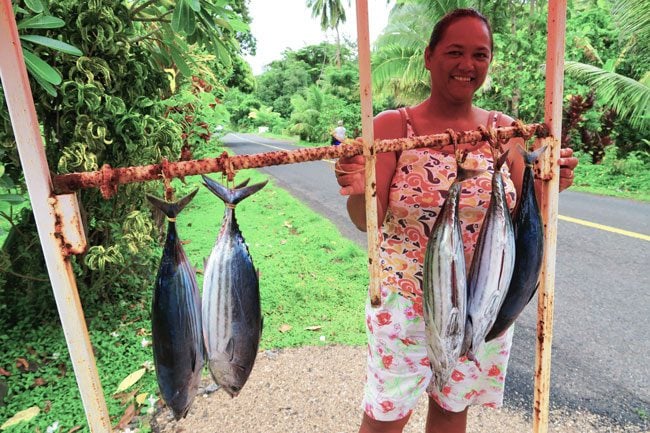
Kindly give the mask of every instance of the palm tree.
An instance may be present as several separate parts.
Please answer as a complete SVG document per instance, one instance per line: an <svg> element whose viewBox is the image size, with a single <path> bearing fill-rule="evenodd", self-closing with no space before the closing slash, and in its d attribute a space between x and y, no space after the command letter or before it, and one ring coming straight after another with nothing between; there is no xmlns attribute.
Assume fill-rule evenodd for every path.
<svg viewBox="0 0 650 433"><path fill-rule="evenodd" d="M341 67L341 46L340 41L339 26L346 22L345 8L340 0L307 0L306 3L307 7L311 9L313 18L320 18L320 24L323 31L330 29L334 29L336 33L337 48L336 59L337 66ZM347 5L350 6L349 0Z"/></svg>
<svg viewBox="0 0 650 433"><path fill-rule="evenodd" d="M650 130L650 70L645 71L638 80L617 73L616 68L630 52L635 51L647 55L650 48L649 40L650 36L650 0L616 0L613 5L612 12L620 32L624 45L616 61L603 64L598 66L571 61L565 62L566 72L573 75L594 89L600 103L615 110L619 117L628 120L631 126L637 128L642 132Z"/></svg>

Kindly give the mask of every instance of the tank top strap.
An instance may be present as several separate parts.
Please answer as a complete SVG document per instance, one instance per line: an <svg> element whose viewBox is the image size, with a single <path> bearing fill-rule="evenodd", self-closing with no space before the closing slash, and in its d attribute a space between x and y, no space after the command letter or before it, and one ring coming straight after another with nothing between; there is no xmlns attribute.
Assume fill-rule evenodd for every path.
<svg viewBox="0 0 650 433"><path fill-rule="evenodd" d="M501 117L502 117L502 113L498 111L490 111L488 115L488 117L486 127L494 129L498 127L498 124Z"/></svg>
<svg viewBox="0 0 650 433"><path fill-rule="evenodd" d="M415 135L410 116L406 107L398 108L402 118L403 131L404 137L409 138L414 137Z"/></svg>

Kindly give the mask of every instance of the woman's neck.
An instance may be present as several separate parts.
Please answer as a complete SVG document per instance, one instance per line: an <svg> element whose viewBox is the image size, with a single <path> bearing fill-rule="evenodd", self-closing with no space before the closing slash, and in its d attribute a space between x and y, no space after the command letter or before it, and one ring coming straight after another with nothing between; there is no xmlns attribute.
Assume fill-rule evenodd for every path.
<svg viewBox="0 0 650 433"><path fill-rule="evenodd" d="M442 104L440 99L430 97L423 101L420 105L424 112L436 119L443 121L450 121L463 119L469 120L473 118L475 113L471 100L463 103L455 103L443 102Z"/></svg>

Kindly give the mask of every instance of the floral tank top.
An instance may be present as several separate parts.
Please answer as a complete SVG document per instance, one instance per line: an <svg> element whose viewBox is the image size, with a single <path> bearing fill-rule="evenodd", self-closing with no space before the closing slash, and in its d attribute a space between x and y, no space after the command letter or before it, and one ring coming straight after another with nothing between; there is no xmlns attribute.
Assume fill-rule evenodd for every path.
<svg viewBox="0 0 650 433"><path fill-rule="evenodd" d="M437 216L441 209L450 187L456 176L456 161L453 153L445 154L429 147L404 151L399 155L395 172L390 187L386 218L381 228L380 258L382 286L413 300L415 313L422 316L422 290L424 257L428 239ZM483 220L490 201L492 172L494 164L489 144L484 142L469 153L463 167L470 169L485 170L481 175L463 182L459 208L467 271L470 267L473 253ZM516 194L506 163L502 170L508 205L511 211L516 203ZM407 137L414 136L413 128L406 109L401 109ZM490 112L487 126L495 127L500 113Z"/></svg>

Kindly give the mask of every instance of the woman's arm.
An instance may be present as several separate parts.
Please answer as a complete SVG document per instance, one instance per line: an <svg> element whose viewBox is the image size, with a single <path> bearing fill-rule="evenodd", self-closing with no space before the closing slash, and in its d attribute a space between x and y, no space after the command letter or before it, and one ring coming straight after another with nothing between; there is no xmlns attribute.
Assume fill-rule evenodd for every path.
<svg viewBox="0 0 650 433"><path fill-rule="evenodd" d="M347 207L348 213L352 221L359 230L366 232L365 182L365 164L363 155L349 158L340 158L335 167L338 182L341 187L340 191L341 195L348 195ZM396 156L394 152L377 154L376 161L377 208L379 226L383 223L388 205L389 188L396 166ZM379 114L373 121L374 139L400 138L403 134L402 122L400 113L394 109Z"/></svg>

